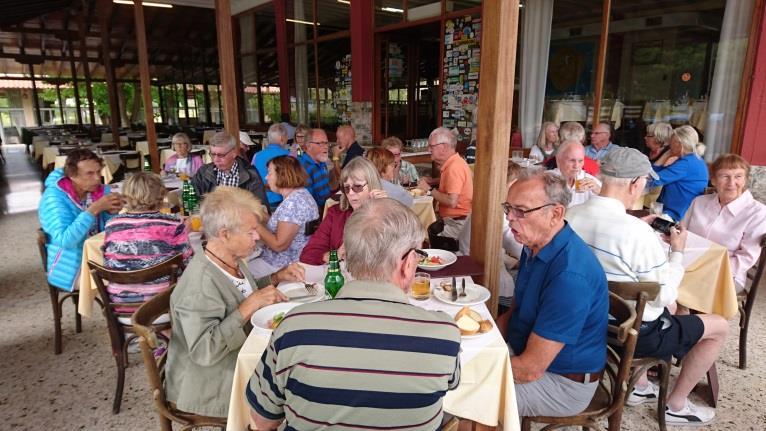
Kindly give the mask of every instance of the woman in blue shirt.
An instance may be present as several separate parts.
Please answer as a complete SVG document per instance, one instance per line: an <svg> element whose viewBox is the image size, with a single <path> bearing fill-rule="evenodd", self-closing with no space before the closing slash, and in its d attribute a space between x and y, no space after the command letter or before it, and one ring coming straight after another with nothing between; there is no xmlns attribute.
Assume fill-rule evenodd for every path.
<svg viewBox="0 0 766 431"><path fill-rule="evenodd" d="M647 188L664 186L657 202L664 203L664 212L677 221L682 219L693 199L697 196L703 194L708 184L708 170L706 164L696 153L696 147L699 142L698 132L690 126L686 125L678 127L674 130L670 140L670 158L663 166L653 165L653 169L659 176L659 180L653 180L647 183Z"/></svg>

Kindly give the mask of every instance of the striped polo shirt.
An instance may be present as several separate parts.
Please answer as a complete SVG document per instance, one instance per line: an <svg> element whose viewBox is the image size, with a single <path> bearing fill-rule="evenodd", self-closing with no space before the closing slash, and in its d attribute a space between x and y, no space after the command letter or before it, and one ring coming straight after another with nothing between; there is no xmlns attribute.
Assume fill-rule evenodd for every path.
<svg viewBox="0 0 766 431"><path fill-rule="evenodd" d="M330 174L326 164L327 163L314 161L311 156L304 152L298 159L302 167L307 173L310 181L306 187L312 195L317 203L318 207L322 208L327 198L331 195L330 181Z"/></svg>
<svg viewBox="0 0 766 431"><path fill-rule="evenodd" d="M327 426L340 428L403 430L439 430L442 420L442 400L446 392L457 387L460 376L459 354L460 334L452 318L445 313L425 310L409 304L404 292L392 284L357 280L346 283L335 299L299 306L290 311L275 331L246 389L246 397L253 410L266 419L283 421L280 430L304 430Z"/></svg>

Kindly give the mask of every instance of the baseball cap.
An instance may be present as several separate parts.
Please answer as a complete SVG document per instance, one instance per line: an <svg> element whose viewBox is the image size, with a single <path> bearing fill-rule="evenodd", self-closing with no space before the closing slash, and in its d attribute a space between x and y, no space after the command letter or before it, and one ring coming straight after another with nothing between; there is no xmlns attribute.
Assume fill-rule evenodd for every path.
<svg viewBox="0 0 766 431"><path fill-rule="evenodd" d="M600 163L601 167L600 172L604 175L619 178L633 178L648 175L656 180L660 177L655 173L647 156L633 148L619 147L608 152L603 158Z"/></svg>

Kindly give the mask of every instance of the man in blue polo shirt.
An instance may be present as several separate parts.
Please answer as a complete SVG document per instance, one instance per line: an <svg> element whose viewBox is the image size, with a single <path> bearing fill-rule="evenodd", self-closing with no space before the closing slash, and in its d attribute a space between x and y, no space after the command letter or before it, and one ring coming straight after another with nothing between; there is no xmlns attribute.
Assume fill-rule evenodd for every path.
<svg viewBox="0 0 766 431"><path fill-rule="evenodd" d="M267 195L268 203L272 210L275 209L282 200L282 195L269 190L266 178L268 173L268 163L275 158L281 156L290 155L289 151L285 147L288 140L286 128L281 124L277 123L269 126L267 137L268 141L268 145L253 156L252 164L258 172L263 182L267 187Z"/></svg>
<svg viewBox="0 0 766 431"><path fill-rule="evenodd" d="M510 188L506 202L502 204L515 240L524 245L508 329L508 338L512 356L511 361L520 416L569 416L582 412L590 403L605 365L608 312L608 292L605 274L597 259L589 248L565 222L564 217L571 195L564 179L548 171L527 173Z"/></svg>
<svg viewBox="0 0 766 431"><path fill-rule="evenodd" d="M307 190L311 193L320 209L320 214L326 200L331 194L330 181L330 173L327 165L329 150L329 144L327 135L323 129L313 129L309 131L305 141L305 151L298 159L309 177L308 181Z"/></svg>
<svg viewBox="0 0 766 431"><path fill-rule="evenodd" d="M611 127L608 123L601 123L594 127L590 135L591 140L591 144L585 147L585 156L591 159L598 161L602 159L608 152L615 148L620 148L611 142L611 136L612 132Z"/></svg>

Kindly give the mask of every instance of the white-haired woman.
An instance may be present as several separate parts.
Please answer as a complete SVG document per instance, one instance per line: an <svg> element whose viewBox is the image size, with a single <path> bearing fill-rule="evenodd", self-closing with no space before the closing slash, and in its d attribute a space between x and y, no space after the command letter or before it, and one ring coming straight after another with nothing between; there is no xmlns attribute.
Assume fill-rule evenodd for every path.
<svg viewBox="0 0 766 431"><path fill-rule="evenodd" d="M319 227L301 252L300 261L311 265L320 265L328 261L330 250L338 250L339 259L343 257L345 253L343 245L343 233L346 222L353 212L370 199L388 197L383 188L376 168L370 161L362 157L356 157L341 172L340 182L342 194L340 199L340 203L329 208Z"/></svg>
<svg viewBox="0 0 766 431"><path fill-rule="evenodd" d="M184 173L189 176L193 176L203 164L202 158L198 155L190 154L192 145L188 136L184 133L176 133L172 138L172 147L176 153L167 158L163 170L168 173Z"/></svg>
<svg viewBox="0 0 766 431"><path fill-rule="evenodd" d="M529 157L543 162L544 163L552 158L559 144L559 128L554 122L544 122L541 127L539 135L536 144L530 150Z"/></svg>
<svg viewBox="0 0 766 431"><path fill-rule="evenodd" d="M201 215L204 232L208 240L203 252L195 255L179 281L171 296L170 311L173 327L168 353L166 372L166 388L168 401L175 403L181 410L205 416L226 417L237 355L251 328L250 323L251 315L261 307L288 299L273 286L284 280L304 280L303 267L292 264L269 276L254 280L249 276L242 260L252 253L259 238L255 227L266 218L261 202L246 190L222 186L207 194L202 202Z"/></svg>
<svg viewBox="0 0 766 431"><path fill-rule="evenodd" d="M646 130L645 143L649 151L647 155L649 159L653 164L660 165L665 165L670 155L670 142L673 132L672 126L667 123L661 122L648 125Z"/></svg>
<svg viewBox="0 0 766 431"><path fill-rule="evenodd" d="M691 126L685 125L675 129L670 139L670 156L678 158L673 163L666 166L653 165L653 169L659 175L659 179L647 182L647 187L664 186L657 201L663 203L665 213L675 220L681 220L695 197L703 193L708 183L708 170L706 164L696 153L696 147L698 143L698 134Z"/></svg>

